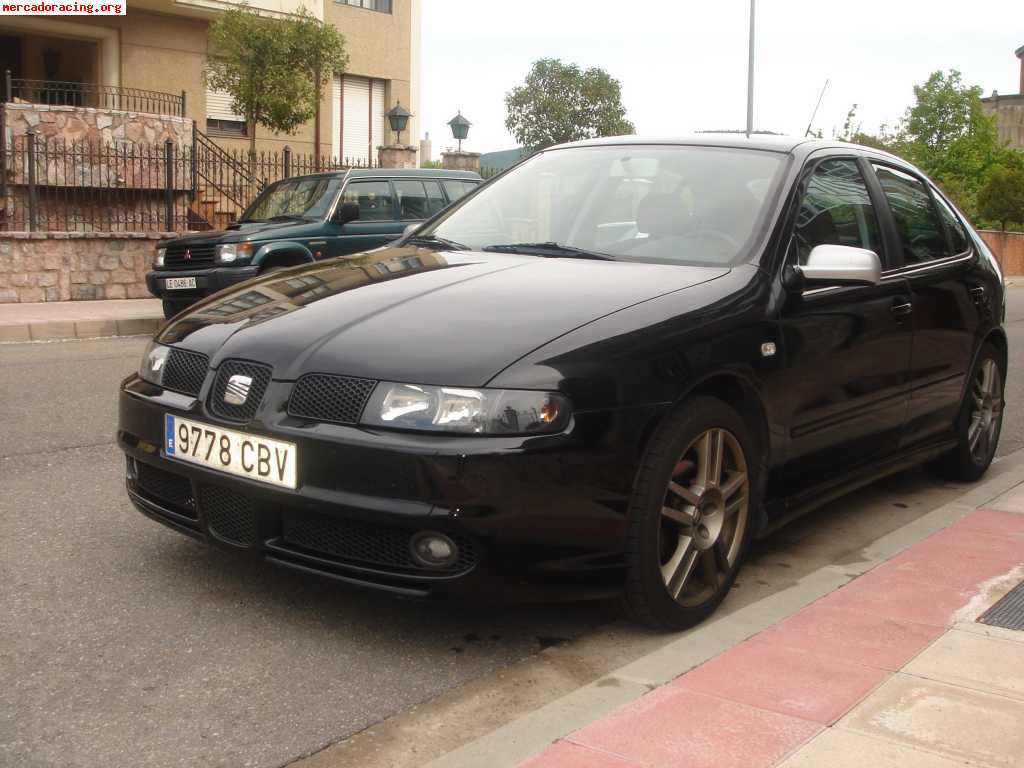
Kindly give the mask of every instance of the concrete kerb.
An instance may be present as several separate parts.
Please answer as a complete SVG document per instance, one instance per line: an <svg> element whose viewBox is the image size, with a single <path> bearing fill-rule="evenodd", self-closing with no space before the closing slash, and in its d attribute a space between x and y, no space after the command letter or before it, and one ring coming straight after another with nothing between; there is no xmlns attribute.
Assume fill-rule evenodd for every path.
<svg viewBox="0 0 1024 768"><path fill-rule="evenodd" d="M426 764L426 768L474 768L485 763L491 768L511 767L544 750L553 742L647 693L822 597L895 555L912 544L941 530L961 517L1024 482L1024 449L999 460L995 477L969 490L961 497L874 541L863 550L864 561L855 564L824 567L809 574L794 586L718 619L713 619L685 633L667 645L569 694L515 720Z"/></svg>
<svg viewBox="0 0 1024 768"><path fill-rule="evenodd" d="M51 341L145 335L152 335L163 322L163 318L126 318L117 319L36 322L23 324L10 324L0 325L0 343L21 343L33 341Z"/></svg>

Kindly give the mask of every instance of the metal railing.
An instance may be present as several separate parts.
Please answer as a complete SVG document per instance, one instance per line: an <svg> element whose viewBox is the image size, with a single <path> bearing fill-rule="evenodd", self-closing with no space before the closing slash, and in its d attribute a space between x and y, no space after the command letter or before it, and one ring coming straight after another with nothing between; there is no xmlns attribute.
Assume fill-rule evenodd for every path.
<svg viewBox="0 0 1024 768"><path fill-rule="evenodd" d="M4 72L3 102L18 102L56 106L87 107L181 117L185 116L186 96L184 89L178 94L141 89L82 82L13 78L10 69Z"/></svg>

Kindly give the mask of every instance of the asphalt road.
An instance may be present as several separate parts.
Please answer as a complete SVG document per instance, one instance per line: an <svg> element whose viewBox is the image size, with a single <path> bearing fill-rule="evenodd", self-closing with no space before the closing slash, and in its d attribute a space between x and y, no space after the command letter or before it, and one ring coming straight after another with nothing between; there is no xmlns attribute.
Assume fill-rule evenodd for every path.
<svg viewBox="0 0 1024 768"><path fill-rule="evenodd" d="M0 346L0 650L0 765L120 766L283 765L459 685L494 672L553 643L588 634L614 617L607 604L506 606L487 609L398 601L253 563L202 546L143 518L128 504L123 491L123 463L113 441L117 381L136 367L144 341L124 340ZM850 499L843 508L812 517L761 544L741 579L750 601L796 577L801 563L839 562L845 550L881 534L873 517L858 514L858 500ZM1024 446L1024 327L1024 289L1011 290L1008 321L1012 352L1000 455ZM912 476L890 480L869 492L889 509L882 524L891 528L913 517L931 491L929 480ZM657 642L638 632L637 643Z"/></svg>

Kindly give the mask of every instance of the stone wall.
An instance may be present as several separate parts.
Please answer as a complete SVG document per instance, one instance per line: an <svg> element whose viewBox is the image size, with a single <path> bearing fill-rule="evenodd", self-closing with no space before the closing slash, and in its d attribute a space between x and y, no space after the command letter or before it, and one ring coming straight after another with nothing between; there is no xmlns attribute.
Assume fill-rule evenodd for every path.
<svg viewBox="0 0 1024 768"><path fill-rule="evenodd" d="M145 285L145 275L151 268L157 240L176 237L176 233L129 233L107 234L72 232L0 233L0 303L137 298L150 297Z"/></svg>
<svg viewBox="0 0 1024 768"><path fill-rule="evenodd" d="M46 140L63 139L69 142L87 142L93 145L108 145L124 142L162 146L165 139L170 139L181 147L191 147L193 126L191 119L106 109L19 103L4 104L7 138L23 135L32 127L39 137Z"/></svg>
<svg viewBox="0 0 1024 768"><path fill-rule="evenodd" d="M980 230L979 233L998 260L1002 269L1004 276L1024 276L1024 232L1005 232L994 230Z"/></svg>

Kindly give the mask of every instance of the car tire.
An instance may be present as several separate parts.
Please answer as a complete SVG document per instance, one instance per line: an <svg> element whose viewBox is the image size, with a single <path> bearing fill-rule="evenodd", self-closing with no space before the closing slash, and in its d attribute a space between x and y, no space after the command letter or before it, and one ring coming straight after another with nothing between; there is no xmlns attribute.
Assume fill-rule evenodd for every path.
<svg viewBox="0 0 1024 768"><path fill-rule="evenodd" d="M1004 406L1005 374L1002 355L992 344L986 343L979 353L969 377L958 417L955 423L957 446L931 465L932 470L945 479L962 482L972 482L980 478L988 469L994 456L1001 431Z"/></svg>
<svg viewBox="0 0 1024 768"><path fill-rule="evenodd" d="M172 318L179 313L191 305L194 302L178 300L170 300L164 299L162 302L162 307L164 318L168 320Z"/></svg>
<svg viewBox="0 0 1024 768"><path fill-rule="evenodd" d="M687 401L667 418L650 442L639 470L630 504L626 551L627 576L624 600L627 613L639 622L662 629L680 630L697 624L713 612L731 588L749 544L760 499L761 458L750 429L740 414L719 399L699 395Z"/></svg>

